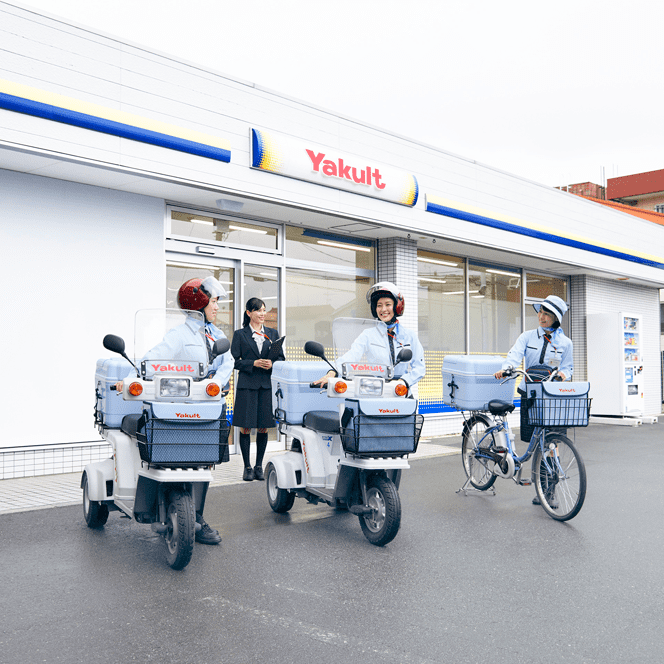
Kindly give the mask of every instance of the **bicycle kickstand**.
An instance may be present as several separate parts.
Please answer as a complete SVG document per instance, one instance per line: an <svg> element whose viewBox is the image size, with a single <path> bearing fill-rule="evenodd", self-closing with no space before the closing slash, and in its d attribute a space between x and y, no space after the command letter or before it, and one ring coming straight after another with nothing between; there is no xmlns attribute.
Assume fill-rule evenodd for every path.
<svg viewBox="0 0 664 664"><path fill-rule="evenodd" d="M484 490L480 490L474 487L470 486L471 482L470 478L468 478L462 487L455 492L458 494L463 492L466 497L469 492L479 494L485 495L489 494L495 496L496 492L494 486L490 487L490 489Z"/></svg>

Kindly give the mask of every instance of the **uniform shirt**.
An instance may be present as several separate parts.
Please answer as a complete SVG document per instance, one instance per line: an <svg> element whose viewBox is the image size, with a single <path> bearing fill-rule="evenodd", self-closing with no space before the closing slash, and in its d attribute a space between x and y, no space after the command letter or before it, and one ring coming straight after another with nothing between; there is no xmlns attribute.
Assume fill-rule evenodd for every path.
<svg viewBox="0 0 664 664"><path fill-rule="evenodd" d="M542 358L542 350L545 345L545 330L541 327L531 330L527 331L520 335L503 362L502 369L510 367L518 367L523 359L526 371L534 365L543 364L555 368L565 375L566 380L570 380L573 373L573 343L559 327L549 334L551 341L547 344Z"/></svg>
<svg viewBox="0 0 664 664"><path fill-rule="evenodd" d="M208 323L204 326L202 322L192 317L187 317L185 322L169 330L165 335L162 341L145 354L143 360L159 360L182 361L188 360L203 363L210 371L214 372L214 379L223 387L229 380L235 364L229 351L218 357L208 366L208 354L211 343L206 336L206 332L215 340L225 338L224 333L212 324ZM125 379L130 379L134 375L133 370Z"/></svg>
<svg viewBox="0 0 664 664"><path fill-rule="evenodd" d="M366 362L393 366L390 350L387 324L379 320L376 327L369 328L363 331L353 343L348 351L336 361L335 365L340 374L342 364L348 362L366 361ZM412 352L412 360L407 363L399 363L395 368L394 377L403 379L410 388L425 376L425 368L423 347L414 333L398 323L390 332L395 335L394 343L395 359L402 348L409 348Z"/></svg>

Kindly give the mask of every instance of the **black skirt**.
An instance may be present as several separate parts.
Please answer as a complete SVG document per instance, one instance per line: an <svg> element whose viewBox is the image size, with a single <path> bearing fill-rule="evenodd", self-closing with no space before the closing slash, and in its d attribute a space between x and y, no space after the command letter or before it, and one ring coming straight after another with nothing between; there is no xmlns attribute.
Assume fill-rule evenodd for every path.
<svg viewBox="0 0 664 664"><path fill-rule="evenodd" d="M272 398L271 389L261 388L257 389L237 389L235 397L232 425L237 427L244 428L271 428L275 426L274 417L272 406Z"/></svg>

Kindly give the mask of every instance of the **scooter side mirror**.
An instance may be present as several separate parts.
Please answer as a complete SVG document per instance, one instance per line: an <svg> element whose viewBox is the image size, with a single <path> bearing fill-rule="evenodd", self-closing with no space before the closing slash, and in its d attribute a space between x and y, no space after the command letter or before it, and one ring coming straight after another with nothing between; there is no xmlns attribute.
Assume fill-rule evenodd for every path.
<svg viewBox="0 0 664 664"><path fill-rule="evenodd" d="M109 334L104 337L103 342L104 348L112 352L117 353L124 356L125 352L125 344L124 340L120 336Z"/></svg>
<svg viewBox="0 0 664 664"><path fill-rule="evenodd" d="M404 348L399 351L397 358L397 364L403 362L409 362L412 358L412 350L408 348Z"/></svg>
<svg viewBox="0 0 664 664"><path fill-rule="evenodd" d="M307 341L304 346L304 350L307 354L322 358L325 358L324 348L322 344L312 341Z"/></svg>
<svg viewBox="0 0 664 664"><path fill-rule="evenodd" d="M227 352L230 348L230 343L226 337L222 339L217 339L214 343L211 354L213 359Z"/></svg>

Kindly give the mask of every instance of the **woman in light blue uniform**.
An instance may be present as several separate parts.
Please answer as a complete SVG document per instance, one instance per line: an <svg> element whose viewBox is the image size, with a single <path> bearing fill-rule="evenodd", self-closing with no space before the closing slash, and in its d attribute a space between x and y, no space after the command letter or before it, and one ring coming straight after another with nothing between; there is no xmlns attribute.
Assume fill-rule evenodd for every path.
<svg viewBox="0 0 664 664"><path fill-rule="evenodd" d="M190 279L181 286L178 292L178 306L185 311L199 311L203 314L205 323L192 316L188 316L184 323L173 328L166 333L162 341L145 354L143 359L200 362L208 366L207 378L212 378L223 389L228 384L234 365L230 350L208 363L215 340L226 338L223 332L214 325L219 307L218 300L227 296L224 287L213 277ZM205 544L217 544L222 541L219 533L208 525L203 518L203 511L205 500L205 493L200 504L200 509L196 514L196 522L202 526L195 533L196 541ZM123 380L115 384L118 391L123 390ZM133 372L129 373L125 380L131 380Z"/></svg>
<svg viewBox="0 0 664 664"><path fill-rule="evenodd" d="M568 308L566 303L560 298L551 294L543 302L532 305L538 315L539 326L520 335L508 354L500 371L496 372L495 377L502 380L504 369L518 367L523 359L526 372L532 368L543 365L551 370L558 369L558 376L563 380L569 380L573 373L573 343L564 333L560 326L562 319ZM522 405L520 412L520 436L522 441L529 442L534 428L528 422L526 408ZM533 500L533 504L540 505L537 495ZM525 398L525 391L519 387L519 393Z"/></svg>
<svg viewBox="0 0 664 664"><path fill-rule="evenodd" d="M396 286L389 282L379 282L369 289L366 296L373 317L381 321L376 328L370 328L361 333L348 351L335 362L338 374L343 363L362 360L367 362L393 366L400 350L407 348L412 351L412 359L407 363L401 363L395 366L395 376L410 389L425 376L425 368L423 348L416 334L399 323L397 317L403 315L405 304L404 299ZM334 372L330 371L327 375L315 382L318 386L325 386L329 377L333 376Z"/></svg>

